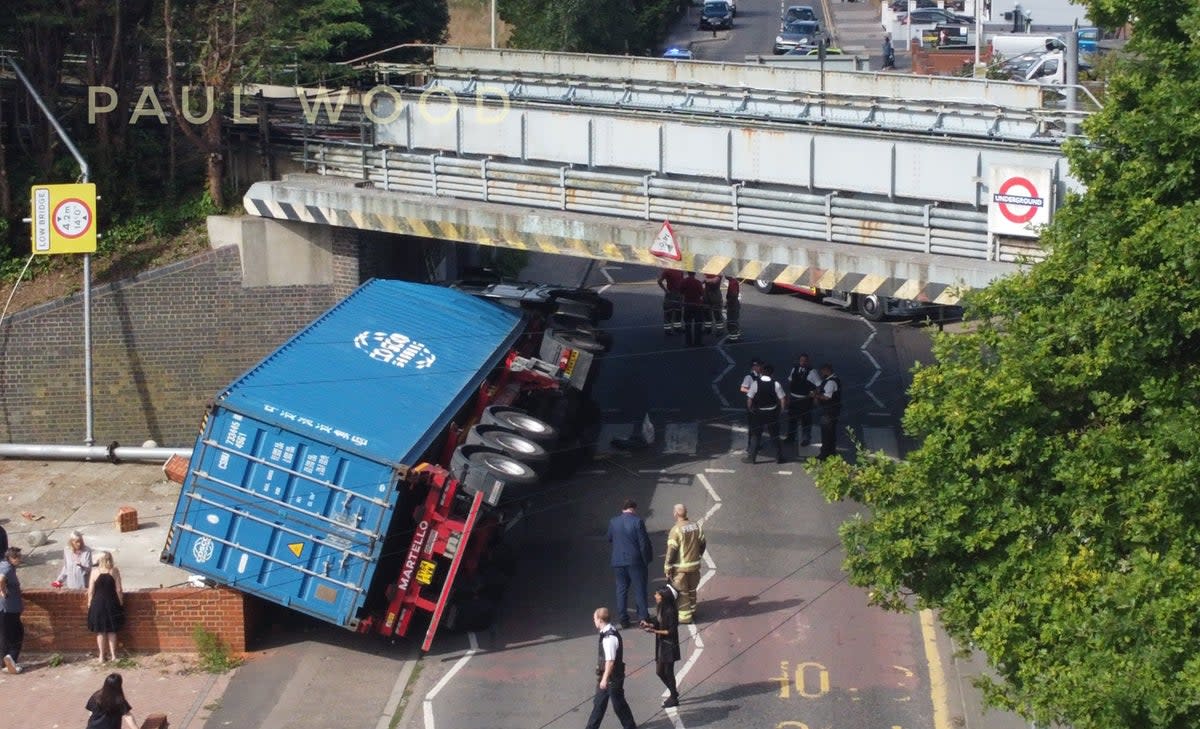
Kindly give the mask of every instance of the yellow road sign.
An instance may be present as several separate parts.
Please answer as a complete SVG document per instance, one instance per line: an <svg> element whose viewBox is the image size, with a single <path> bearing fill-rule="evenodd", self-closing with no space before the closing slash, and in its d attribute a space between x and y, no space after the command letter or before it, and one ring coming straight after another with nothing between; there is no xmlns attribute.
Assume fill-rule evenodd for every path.
<svg viewBox="0 0 1200 729"><path fill-rule="evenodd" d="M95 252L97 247L96 203L97 199L95 184L80 184L41 185L32 187L31 196L33 253L45 255Z"/></svg>

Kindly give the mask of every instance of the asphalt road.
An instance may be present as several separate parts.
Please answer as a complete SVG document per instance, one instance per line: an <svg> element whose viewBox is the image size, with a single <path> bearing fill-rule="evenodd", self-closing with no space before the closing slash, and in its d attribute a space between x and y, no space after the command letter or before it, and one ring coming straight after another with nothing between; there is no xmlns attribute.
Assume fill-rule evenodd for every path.
<svg viewBox="0 0 1200 729"><path fill-rule="evenodd" d="M842 424L860 439L896 455L896 431L903 381L892 340L892 324L877 325L798 297L743 290L743 342L731 347L711 337L703 348L684 348L681 338L662 335L661 300L650 269L611 266L592 270L591 283L607 286L618 312L608 326L617 339L596 390L609 436L624 436L647 410L658 432L657 444L639 453L607 453L568 482L549 485L538 510L526 515L512 535L521 548L520 567L493 629L479 634L442 636L422 663L402 726L426 729L525 729L582 726L591 707L595 646L591 609L614 602L605 528L626 496L640 503L657 552L651 575L657 578L673 503L686 503L695 518L703 518L710 545L696 624L680 665L682 707L669 712L659 709L662 689L653 672L651 638L627 630L628 696L642 727L936 727L926 643L917 616L889 614L867 606L864 593L846 583L836 526L859 510L854 504L826 504L794 456L816 454L816 447L788 451L789 463L743 464L744 429L737 387L751 357L759 356L783 369L800 350L834 364L848 392ZM571 280L567 262L548 262L563 273L558 280ZM850 441L843 436L841 450L849 455Z"/></svg>

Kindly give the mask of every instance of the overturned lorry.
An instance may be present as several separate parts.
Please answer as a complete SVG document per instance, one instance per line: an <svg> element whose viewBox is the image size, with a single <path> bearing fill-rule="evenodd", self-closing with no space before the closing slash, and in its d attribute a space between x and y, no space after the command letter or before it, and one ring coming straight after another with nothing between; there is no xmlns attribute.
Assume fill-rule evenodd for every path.
<svg viewBox="0 0 1200 729"><path fill-rule="evenodd" d="M504 541L506 526L537 493L539 481L570 471L586 454L589 426L598 420L588 395L608 340L596 324L612 315L611 303L588 290L527 285L457 288L384 280L369 281L226 388L207 409L190 460L168 464L167 473L183 485L161 560L213 581L351 630L391 637L423 634L422 649L427 651L439 628L480 629L492 619L503 583L513 568L512 550Z"/></svg>

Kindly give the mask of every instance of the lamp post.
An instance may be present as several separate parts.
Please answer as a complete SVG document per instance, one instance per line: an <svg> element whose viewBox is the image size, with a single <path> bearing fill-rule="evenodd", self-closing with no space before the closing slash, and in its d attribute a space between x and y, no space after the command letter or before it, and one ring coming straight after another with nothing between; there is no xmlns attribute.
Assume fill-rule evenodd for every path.
<svg viewBox="0 0 1200 729"><path fill-rule="evenodd" d="M491 23L490 34L491 48L494 49L497 47L497 0L491 0Z"/></svg>

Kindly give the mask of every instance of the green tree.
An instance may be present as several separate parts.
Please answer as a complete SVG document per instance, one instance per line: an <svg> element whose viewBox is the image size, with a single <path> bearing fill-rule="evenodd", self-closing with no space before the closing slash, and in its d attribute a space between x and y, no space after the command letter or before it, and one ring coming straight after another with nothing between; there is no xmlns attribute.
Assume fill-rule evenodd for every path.
<svg viewBox="0 0 1200 729"><path fill-rule="evenodd" d="M936 365L917 369L903 425L922 444L901 463L863 453L854 467L836 460L815 468L818 486L831 498L853 498L871 507L871 517L851 520L842 527L851 581L870 590L873 602L896 609L933 607L955 639L983 649L999 678L986 686L988 699L1046 725L1056 722L1078 729L1182 729L1195 726L1200 699L1200 387L1200 119L1200 7L1193 2L1094 2L1091 18L1112 25L1137 17L1130 55L1110 83L1104 109L1085 124L1089 141L1067 148L1072 170L1088 190L1066 203L1042 238L1048 259L969 298L970 332L935 338Z"/></svg>
<svg viewBox="0 0 1200 729"><path fill-rule="evenodd" d="M223 175L225 167L222 144L223 113L204 114L207 110L222 109L240 84L261 80L265 68L295 59L327 59L345 38L365 37L370 31L359 21L362 10L357 0L295 0L287 4L270 0L163 0L162 6L168 95L175 119L186 137L206 156L208 194L217 208L224 207ZM206 119L198 124L188 120L184 112L183 87L199 87L186 108L193 118ZM214 104L206 104L206 93L212 93ZM176 70L178 62L186 69L182 74Z"/></svg>
<svg viewBox="0 0 1200 729"><path fill-rule="evenodd" d="M370 37L351 39L341 53L342 58L352 59L406 43L440 44L446 42L449 19L449 9L446 0L360 0L362 8L361 21L370 31Z"/></svg>
<svg viewBox="0 0 1200 729"><path fill-rule="evenodd" d="M649 49L661 39L669 23L681 6L678 0L500 0L499 15L514 28L510 41L511 45L521 48L590 53L640 54Z"/></svg>

